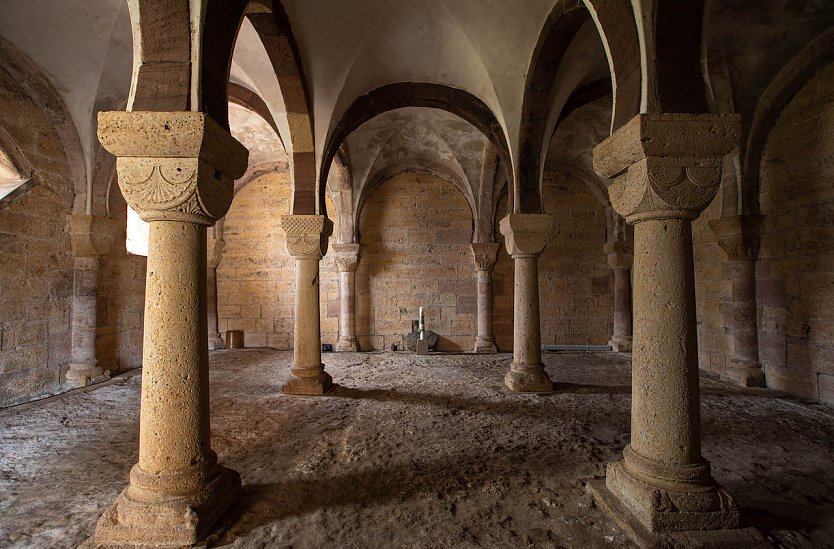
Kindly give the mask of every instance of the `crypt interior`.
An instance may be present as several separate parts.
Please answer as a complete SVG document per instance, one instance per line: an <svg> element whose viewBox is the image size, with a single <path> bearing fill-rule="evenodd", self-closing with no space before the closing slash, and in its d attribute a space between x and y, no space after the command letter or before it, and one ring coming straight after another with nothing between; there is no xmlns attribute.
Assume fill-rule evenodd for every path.
<svg viewBox="0 0 834 549"><path fill-rule="evenodd" d="M0 9L0 547L834 547L834 3L823 0L4 0Z"/></svg>

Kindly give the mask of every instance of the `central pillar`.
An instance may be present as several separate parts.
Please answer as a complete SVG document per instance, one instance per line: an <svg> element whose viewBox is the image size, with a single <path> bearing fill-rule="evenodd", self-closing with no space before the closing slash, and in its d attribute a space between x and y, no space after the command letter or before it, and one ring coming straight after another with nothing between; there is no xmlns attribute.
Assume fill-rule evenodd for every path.
<svg viewBox="0 0 834 549"><path fill-rule="evenodd" d="M110 218L97 216L77 214L67 217L69 231L74 258L72 314L71 320L72 358L65 376L65 385L69 387L80 387L106 380L110 375L99 366L96 352L98 275L101 256L108 253L114 240L117 224Z"/></svg>
<svg viewBox="0 0 834 549"><path fill-rule="evenodd" d="M514 260L514 319L513 362L509 371L504 378L506 386L515 392L549 392L553 390L552 381L544 369L541 359L541 345L538 270L538 258L545 249L553 222L550 214L508 214L500 223L500 231L504 236L507 250Z"/></svg>
<svg viewBox="0 0 834 549"><path fill-rule="evenodd" d="M247 150L206 114L195 112L100 112L98 135L103 147L117 157L118 184L128 204L150 225L144 321L143 362L139 438L139 462L131 469L129 486L119 495L114 505L100 517L94 541L103 546L189 546L203 539L240 493L240 476L235 472L219 465L210 443L209 386L206 300L206 228L227 213L233 197L233 180L243 175L247 165Z"/></svg>
<svg viewBox="0 0 834 549"><path fill-rule="evenodd" d="M360 245L356 243L334 244L335 260L339 274L340 307L339 324L339 336L336 351L358 351L359 349L356 333L355 315L356 307L355 284L355 277L360 255Z"/></svg>
<svg viewBox="0 0 834 549"><path fill-rule="evenodd" d="M633 248L630 243L623 241L615 241L606 243L604 250L607 256L609 266L614 274L614 306L613 333L609 344L614 352L630 352L632 348L632 321L631 298L631 272L633 261Z"/></svg>
<svg viewBox="0 0 834 549"><path fill-rule="evenodd" d="M713 480L708 462L701 456L699 384L693 255L691 223L716 195L721 179L724 156L737 147L740 128L738 117L730 115L666 114L637 116L594 149L594 164L598 173L614 180L609 190L613 206L634 228L634 333L633 337L631 443L623 451L623 460L607 465L606 488L651 532L734 528L739 526L739 512L731 496Z"/></svg>
<svg viewBox="0 0 834 549"><path fill-rule="evenodd" d="M225 241L214 238L208 238L207 247L207 268L206 272L207 286L207 315L208 337L208 346L209 350L225 349L225 343L219 331L218 322L217 268L222 258L222 252L225 245Z"/></svg>
<svg viewBox="0 0 834 549"><path fill-rule="evenodd" d="M745 387L766 387L765 375L759 361L756 290L756 261L759 250L759 239L762 217L754 215L728 217L710 221L709 225L717 237L720 245L730 260L732 293L730 329L733 343L733 355L722 377Z"/></svg>
<svg viewBox="0 0 834 549"><path fill-rule="evenodd" d="M325 372L321 359L320 307L319 282L319 262L327 250L328 238L332 233L333 223L323 215L288 215L282 217L281 223L286 236L287 249L295 259L296 270L294 340L294 362L291 372L291 378L281 389L285 394L304 395L321 395L332 387L332 377Z"/></svg>
<svg viewBox="0 0 834 549"><path fill-rule="evenodd" d="M497 259L497 255L500 245L496 243L472 243L471 247L477 276L477 334L474 349L474 353L497 353L493 331L493 270Z"/></svg>

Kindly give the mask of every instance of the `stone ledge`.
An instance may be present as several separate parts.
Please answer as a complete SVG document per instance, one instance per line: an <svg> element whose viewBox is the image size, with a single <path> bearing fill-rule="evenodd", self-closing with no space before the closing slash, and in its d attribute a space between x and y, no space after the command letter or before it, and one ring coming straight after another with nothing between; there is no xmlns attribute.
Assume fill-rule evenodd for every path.
<svg viewBox="0 0 834 549"><path fill-rule="evenodd" d="M654 533L649 531L616 497L606 486L604 479L594 479L586 482L586 490L600 509L613 520L622 531L638 546L643 549L699 548L700 549L717 549L727 547L739 549L761 549L773 547L757 529L752 527L732 529L693 531L681 531L669 533Z"/></svg>

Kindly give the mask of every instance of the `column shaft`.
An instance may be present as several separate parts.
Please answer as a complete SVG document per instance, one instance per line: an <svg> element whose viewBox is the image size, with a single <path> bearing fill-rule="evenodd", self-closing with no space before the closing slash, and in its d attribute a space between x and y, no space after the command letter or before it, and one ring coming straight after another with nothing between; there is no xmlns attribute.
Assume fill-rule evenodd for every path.
<svg viewBox="0 0 834 549"><path fill-rule="evenodd" d="M339 273L340 283L340 307L339 340L337 344L337 350L344 351L354 351L358 350L355 320L355 271L342 271Z"/></svg>
<svg viewBox="0 0 834 549"><path fill-rule="evenodd" d="M483 347L488 347L491 342L492 346L492 352L495 351L492 316L493 316L493 291L492 270L479 270L477 273L477 338Z"/></svg>
<svg viewBox="0 0 834 549"><path fill-rule="evenodd" d="M217 271L215 267L208 266L206 270L207 290L207 324L208 346L209 350L223 349L225 346L222 336L219 332L218 317L217 308L218 304L217 283Z"/></svg>
<svg viewBox="0 0 834 549"><path fill-rule="evenodd" d="M72 362L68 366L66 377L67 384L71 386L83 386L95 381L105 378L103 370L99 367L96 354L97 318L97 295L99 258L95 257L76 257L74 261L74 271L72 312L71 323Z"/></svg>
<svg viewBox="0 0 834 549"><path fill-rule="evenodd" d="M732 280L733 304L733 329L734 351L735 358L746 363L755 364L759 362L758 347L757 312L755 276L755 262L750 260L738 260L732 262L733 276Z"/></svg>
<svg viewBox="0 0 834 549"><path fill-rule="evenodd" d="M521 366L535 366L541 364L541 347L539 297L538 284L538 256L514 256L514 263L515 268L514 277L514 363Z"/></svg>
<svg viewBox="0 0 834 549"><path fill-rule="evenodd" d="M630 269L615 268L614 271L614 317L613 336L609 344L617 351L630 351L632 342L631 293Z"/></svg>

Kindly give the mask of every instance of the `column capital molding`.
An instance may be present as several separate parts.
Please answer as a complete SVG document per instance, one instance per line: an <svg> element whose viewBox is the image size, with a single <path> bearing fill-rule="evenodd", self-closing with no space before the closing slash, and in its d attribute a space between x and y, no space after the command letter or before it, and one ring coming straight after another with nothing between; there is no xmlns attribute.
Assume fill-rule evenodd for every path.
<svg viewBox="0 0 834 549"><path fill-rule="evenodd" d="M536 257L540 255L546 247L553 223L553 216L549 214L519 214L513 213L506 216L501 220L499 226L501 234L505 237L505 243L507 251L513 258Z"/></svg>
<svg viewBox="0 0 834 549"><path fill-rule="evenodd" d="M222 258L222 254L225 247L225 241L214 238L207 238L207 268L212 269L217 269Z"/></svg>
<svg viewBox="0 0 834 549"><path fill-rule="evenodd" d="M635 117L594 149L594 167L598 174L614 180L608 191L614 209L631 224L651 219L695 219L714 197L720 185L723 171L723 157L738 146L741 129L740 118L736 115L712 114L642 114Z"/></svg>
<svg viewBox="0 0 834 549"><path fill-rule="evenodd" d="M360 257L361 245L357 243L335 243L333 246L334 258L339 272L354 272L357 270Z"/></svg>
<svg viewBox="0 0 834 549"><path fill-rule="evenodd" d="M118 230L118 223L109 217L80 214L67 215L67 224L70 235L72 251L76 257L88 257L93 258L107 254L111 248Z"/></svg>
<svg viewBox="0 0 834 549"><path fill-rule="evenodd" d="M134 112L101 112L98 116L98 137L103 147L117 158L117 169L119 186L128 204L146 221L181 221L211 226L228 212L233 196L233 182L246 172L249 152L226 130L205 113L195 112Z"/></svg>
<svg viewBox="0 0 834 549"><path fill-rule="evenodd" d="M719 244L730 260L739 260L754 261L758 258L760 243L760 236L763 217L759 215L738 215L709 221L710 227L717 238Z"/></svg>
<svg viewBox="0 0 834 549"><path fill-rule="evenodd" d="M497 260L497 254L501 245L497 243L472 243L471 246L476 271L484 271L491 272L493 269Z"/></svg>
<svg viewBox="0 0 834 549"><path fill-rule="evenodd" d="M288 251L295 259L312 259L319 260L326 254L329 236L333 233L333 223L326 216L318 215L286 215L281 217L281 225L286 235L286 242Z"/></svg>
<svg viewBox="0 0 834 549"><path fill-rule="evenodd" d="M633 243L622 240L608 241L604 246L603 250L607 257L608 262L610 269L631 269L633 264Z"/></svg>

